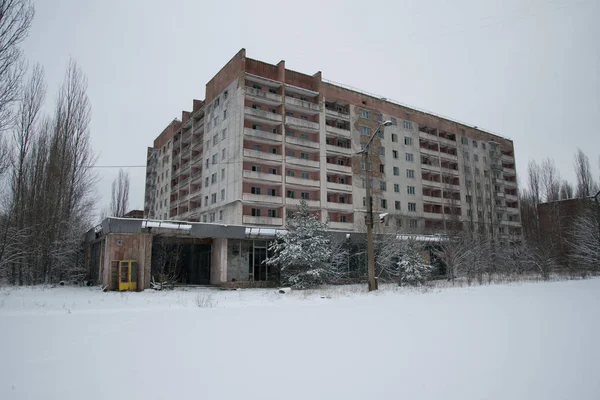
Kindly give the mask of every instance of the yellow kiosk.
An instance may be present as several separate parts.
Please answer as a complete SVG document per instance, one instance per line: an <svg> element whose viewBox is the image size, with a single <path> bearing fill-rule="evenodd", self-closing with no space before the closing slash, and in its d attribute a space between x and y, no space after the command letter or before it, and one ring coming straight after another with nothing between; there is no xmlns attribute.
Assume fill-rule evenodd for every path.
<svg viewBox="0 0 600 400"><path fill-rule="evenodd" d="M137 274L138 264L136 260L121 260L119 266L119 280L118 291L133 291L137 290Z"/></svg>

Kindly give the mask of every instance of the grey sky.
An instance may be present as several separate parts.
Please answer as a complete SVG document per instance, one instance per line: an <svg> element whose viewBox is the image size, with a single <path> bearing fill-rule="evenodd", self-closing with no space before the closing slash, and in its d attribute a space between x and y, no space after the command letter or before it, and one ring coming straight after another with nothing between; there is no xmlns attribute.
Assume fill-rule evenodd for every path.
<svg viewBox="0 0 600 400"><path fill-rule="evenodd" d="M480 127L513 139L522 183L529 159L554 158L564 178L574 181L572 162L577 146L583 148L591 160L597 178L600 149L600 24L600 1L544 0L364 1L298 1L293 8L281 1L198 1L114 0L92 1L70 0L37 0L34 25L24 48L28 60L44 64L48 86L48 103L52 102L70 56L77 60L87 75L93 112L91 127L94 150L99 154L99 165L145 165L145 149L169 122L191 108L193 98L203 99L205 83L243 46L249 57L272 63L285 59L287 68L310 74L322 70L323 77ZM143 208L145 169L129 169L131 178L130 207ZM99 208L109 203L111 181L117 175L118 169L99 169Z"/></svg>

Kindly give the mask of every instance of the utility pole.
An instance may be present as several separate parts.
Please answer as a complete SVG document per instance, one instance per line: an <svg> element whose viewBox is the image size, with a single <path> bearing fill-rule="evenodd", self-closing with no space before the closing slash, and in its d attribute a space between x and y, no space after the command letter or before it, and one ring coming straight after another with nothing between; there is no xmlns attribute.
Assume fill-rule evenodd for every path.
<svg viewBox="0 0 600 400"><path fill-rule="evenodd" d="M366 216L367 232L367 240L368 272L368 291L373 291L378 289L377 281L375 275L374 245L373 230L373 215L372 194L370 165L370 146L374 138L382 127L391 125L393 123L389 120L380 124L371 136L365 146L365 148L358 154L362 154L365 166L366 194L367 218Z"/></svg>
<svg viewBox="0 0 600 400"><path fill-rule="evenodd" d="M600 204L599 200L600 192L599 190L594 196L590 196L594 198L596 205L597 218L598 226L598 233L599 247L600 245Z"/></svg>

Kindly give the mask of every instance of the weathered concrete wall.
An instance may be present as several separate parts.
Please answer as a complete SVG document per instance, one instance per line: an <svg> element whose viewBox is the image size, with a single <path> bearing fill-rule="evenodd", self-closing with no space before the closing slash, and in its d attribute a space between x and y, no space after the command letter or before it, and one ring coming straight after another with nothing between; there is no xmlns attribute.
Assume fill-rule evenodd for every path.
<svg viewBox="0 0 600 400"><path fill-rule="evenodd" d="M152 245L152 234L147 233L135 234L121 234L109 233L105 239L104 254L102 262L102 275L101 277L103 286L110 286L110 267L111 261L130 260L137 260L138 264L138 271L137 284L138 290L149 289Z"/></svg>

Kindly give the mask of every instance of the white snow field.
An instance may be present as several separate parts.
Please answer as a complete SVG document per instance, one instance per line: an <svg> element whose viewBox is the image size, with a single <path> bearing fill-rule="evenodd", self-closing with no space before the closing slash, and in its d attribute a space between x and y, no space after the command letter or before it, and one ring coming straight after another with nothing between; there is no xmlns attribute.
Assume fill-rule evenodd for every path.
<svg viewBox="0 0 600 400"><path fill-rule="evenodd" d="M436 289L428 291L389 288L374 294L359 293L347 288L277 295L273 290L220 291L206 288L144 293L104 293L95 288L48 288L0 289L0 399L412 399L578 399L600 399L600 279Z"/></svg>

